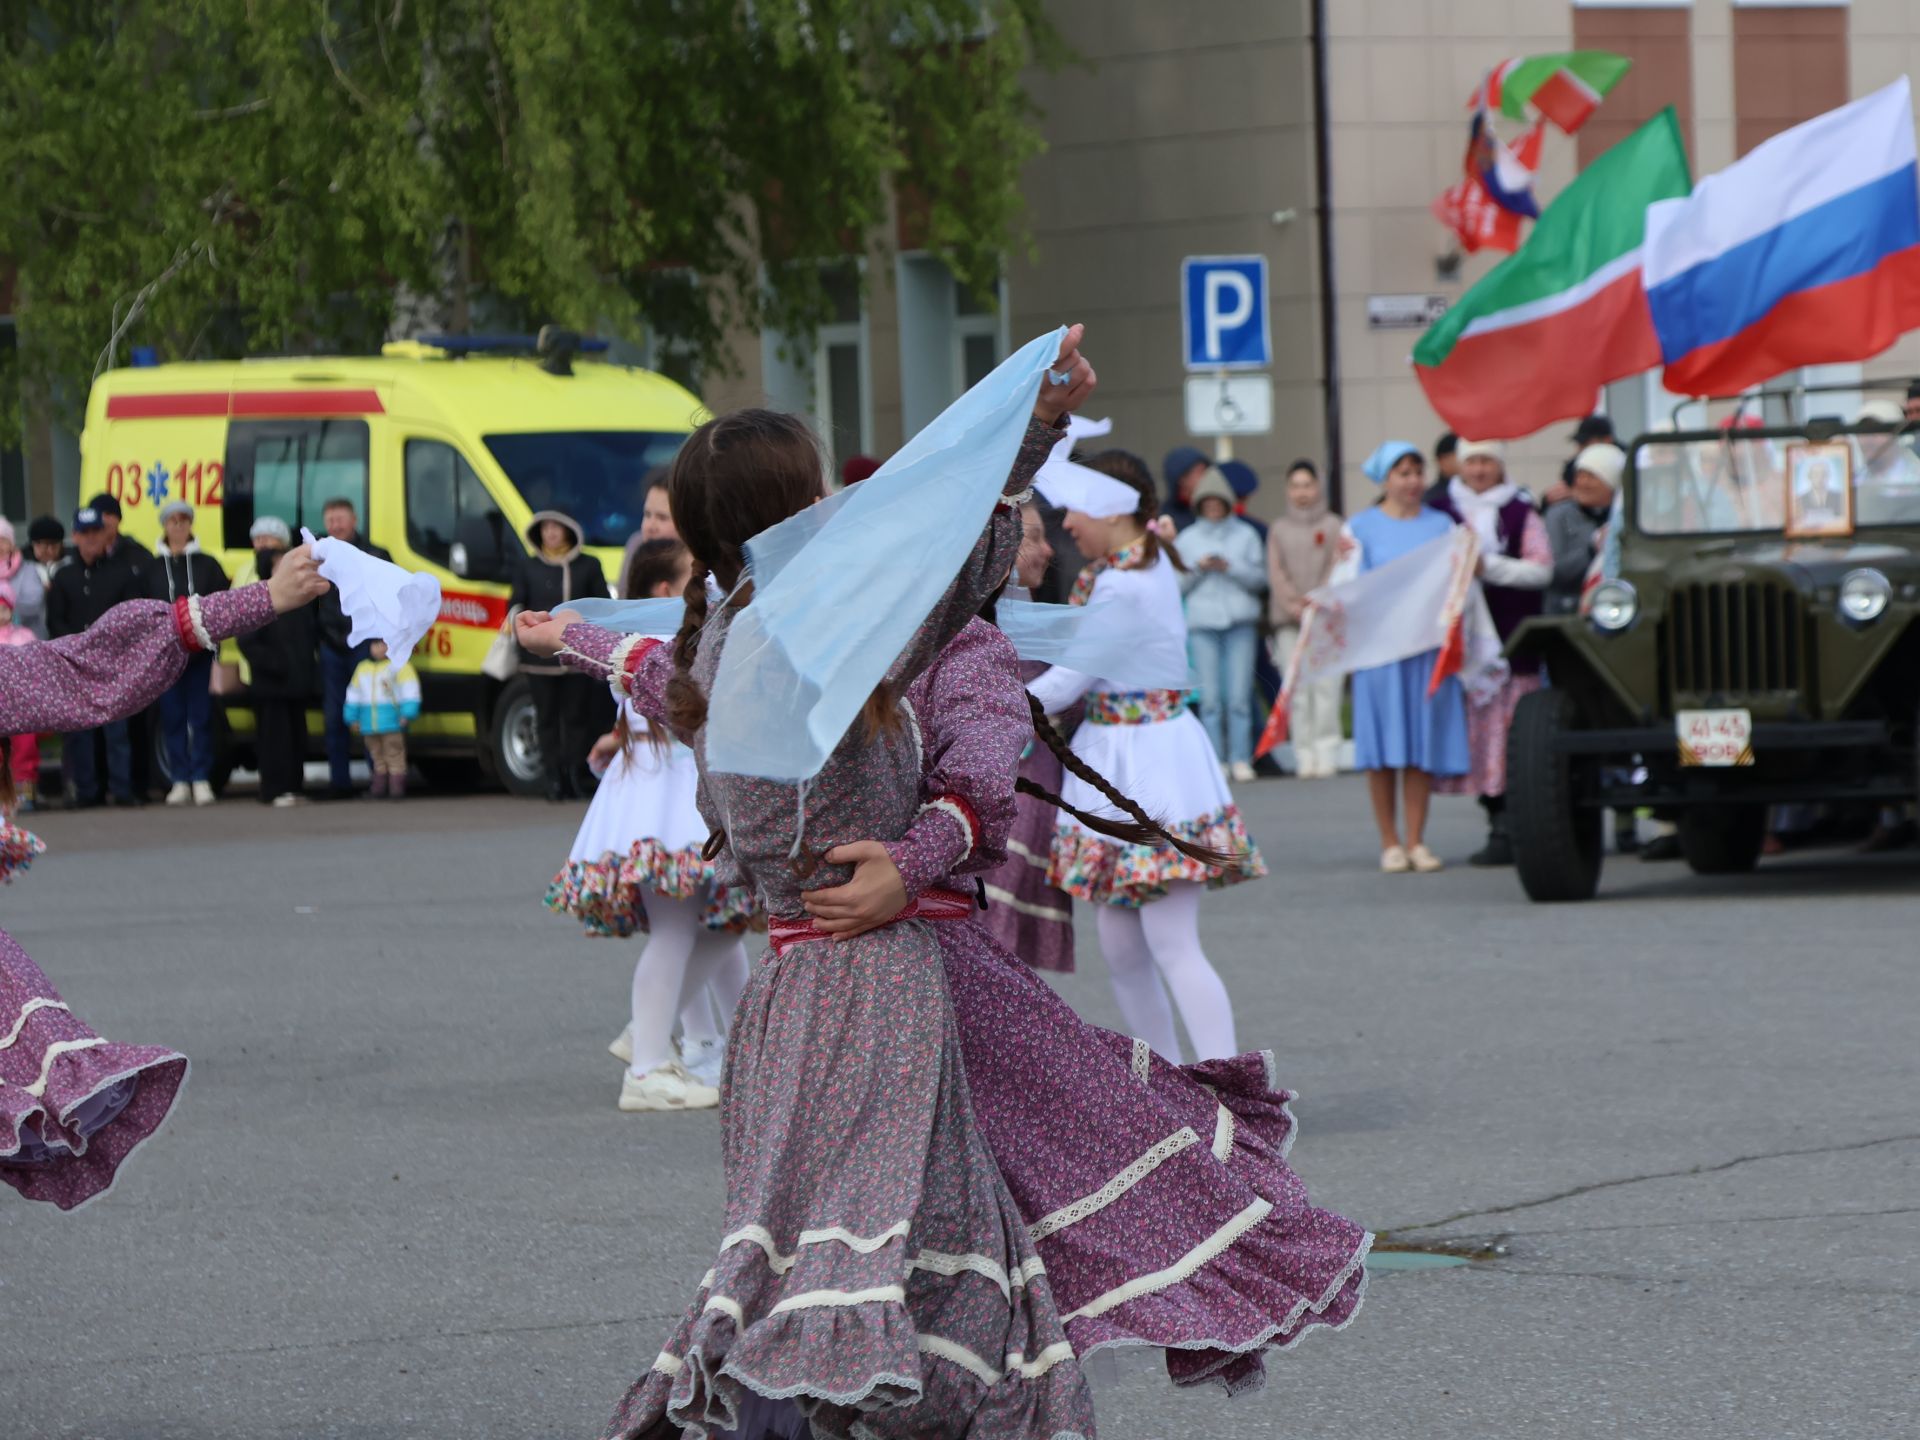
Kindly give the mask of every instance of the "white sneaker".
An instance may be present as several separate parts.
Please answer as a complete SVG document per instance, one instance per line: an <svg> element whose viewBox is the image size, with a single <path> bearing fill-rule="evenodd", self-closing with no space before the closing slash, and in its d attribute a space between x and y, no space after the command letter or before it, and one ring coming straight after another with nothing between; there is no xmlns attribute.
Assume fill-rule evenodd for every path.
<svg viewBox="0 0 1920 1440"><path fill-rule="evenodd" d="M165 803L170 806L182 806L188 804L192 798L192 790L190 785L184 781L173 783L166 796Z"/></svg>
<svg viewBox="0 0 1920 1440"><path fill-rule="evenodd" d="M618 1104L620 1111L635 1112L715 1108L719 1103L719 1092L713 1087L697 1081L677 1062L669 1062L640 1077L624 1074Z"/></svg>
<svg viewBox="0 0 1920 1440"><path fill-rule="evenodd" d="M1248 761L1232 762L1229 768L1229 777L1232 782L1239 783L1248 783L1257 780L1257 773Z"/></svg>
<svg viewBox="0 0 1920 1440"><path fill-rule="evenodd" d="M278 795L271 802L272 808L292 808L305 803L305 796L289 792Z"/></svg>
<svg viewBox="0 0 1920 1440"><path fill-rule="evenodd" d="M216 803L217 798L210 783L204 780L193 782L192 787L193 803L197 806L207 806Z"/></svg>
<svg viewBox="0 0 1920 1440"><path fill-rule="evenodd" d="M716 1037L697 1041L682 1041L682 1048L684 1068L695 1079L718 1090L724 1070L725 1054L725 1043L723 1039Z"/></svg>
<svg viewBox="0 0 1920 1440"><path fill-rule="evenodd" d="M1380 863L1381 872L1388 874L1403 874L1410 873L1412 868L1411 860L1406 850L1398 845L1388 846L1383 852Z"/></svg>
<svg viewBox="0 0 1920 1440"><path fill-rule="evenodd" d="M629 1024L608 1047L609 1052L624 1064L630 1065L633 1057L631 1026Z"/></svg>

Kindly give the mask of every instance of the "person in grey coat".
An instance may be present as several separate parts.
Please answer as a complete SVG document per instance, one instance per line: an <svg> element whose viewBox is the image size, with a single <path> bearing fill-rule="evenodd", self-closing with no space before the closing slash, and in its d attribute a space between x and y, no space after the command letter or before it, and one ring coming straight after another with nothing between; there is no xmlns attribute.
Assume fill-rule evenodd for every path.
<svg viewBox="0 0 1920 1440"><path fill-rule="evenodd" d="M1626 461L1624 451L1609 442L1586 446L1573 461L1572 496L1547 508L1545 524L1553 556L1553 571L1543 607L1548 615L1578 614L1585 583L1596 555L1597 537L1607 522Z"/></svg>
<svg viewBox="0 0 1920 1440"><path fill-rule="evenodd" d="M1253 684L1255 653L1267 586L1265 543L1253 526L1233 514L1234 490L1217 467L1208 469L1191 491L1196 520L1179 534L1179 551L1186 568L1179 581L1185 597L1190 649L1199 682L1201 718L1226 773L1235 782L1253 781Z"/></svg>

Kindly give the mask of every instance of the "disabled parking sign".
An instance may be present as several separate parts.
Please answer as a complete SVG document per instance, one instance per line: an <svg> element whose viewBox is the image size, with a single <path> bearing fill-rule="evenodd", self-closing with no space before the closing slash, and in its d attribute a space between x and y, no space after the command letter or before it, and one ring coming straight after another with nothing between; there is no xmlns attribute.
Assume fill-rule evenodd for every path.
<svg viewBox="0 0 1920 1440"><path fill-rule="evenodd" d="M1186 368L1199 370L1267 368L1271 363L1266 257L1257 255L1185 257L1182 262L1183 321Z"/></svg>

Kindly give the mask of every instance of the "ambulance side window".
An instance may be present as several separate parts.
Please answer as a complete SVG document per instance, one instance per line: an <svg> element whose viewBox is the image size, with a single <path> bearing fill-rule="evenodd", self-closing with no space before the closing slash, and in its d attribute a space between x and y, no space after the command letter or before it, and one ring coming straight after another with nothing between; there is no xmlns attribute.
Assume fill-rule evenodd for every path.
<svg viewBox="0 0 1920 1440"><path fill-rule="evenodd" d="M416 555L471 579L505 580L510 549L504 516L476 472L455 448L439 441L415 439L406 442L404 456L407 543Z"/></svg>
<svg viewBox="0 0 1920 1440"><path fill-rule="evenodd" d="M369 431L365 421L348 419L232 421L228 433L222 542L230 549L251 549L249 532L256 517L272 515L286 521L296 540L303 524L320 534L324 532L323 508L330 499L345 498L354 503L363 535L371 532L371 518L368 511Z"/></svg>

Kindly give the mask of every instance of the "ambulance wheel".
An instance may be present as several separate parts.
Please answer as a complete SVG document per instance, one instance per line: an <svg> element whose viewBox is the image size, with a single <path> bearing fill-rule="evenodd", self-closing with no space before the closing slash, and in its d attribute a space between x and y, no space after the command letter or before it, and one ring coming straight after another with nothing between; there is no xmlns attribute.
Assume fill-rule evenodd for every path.
<svg viewBox="0 0 1920 1440"><path fill-rule="evenodd" d="M499 782L510 794L537 797L546 794L547 783L531 686L525 677L516 677L503 688L493 709L490 731L491 768Z"/></svg>

